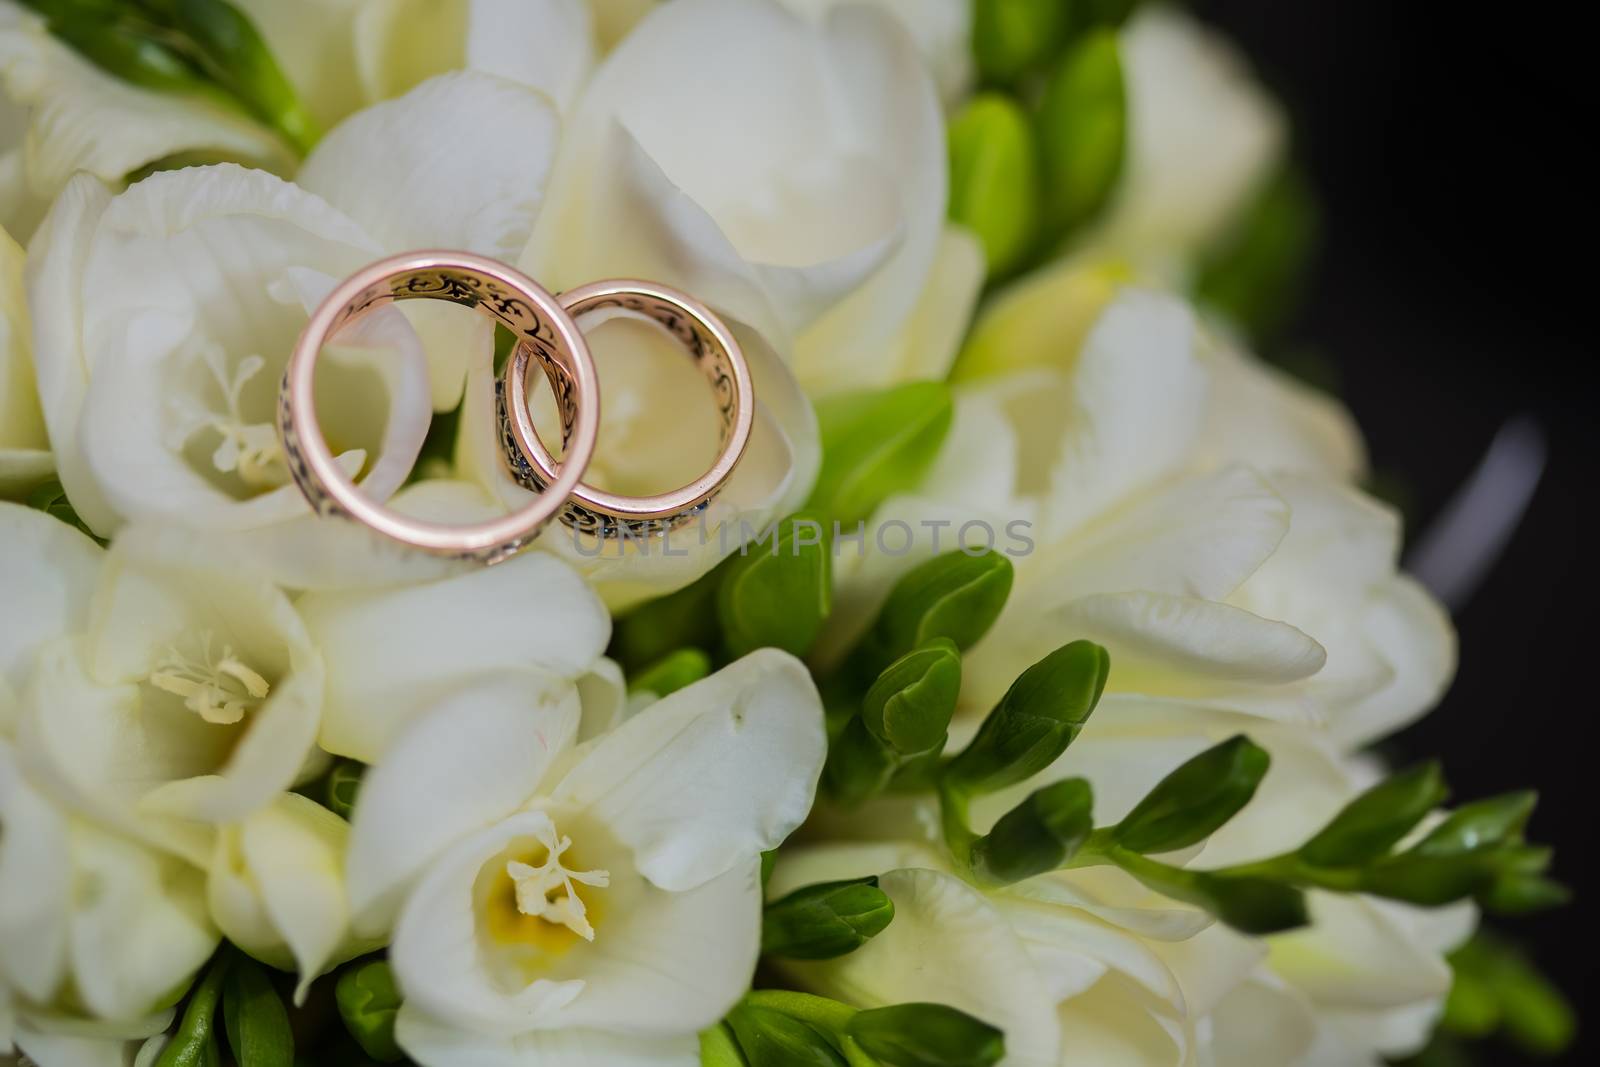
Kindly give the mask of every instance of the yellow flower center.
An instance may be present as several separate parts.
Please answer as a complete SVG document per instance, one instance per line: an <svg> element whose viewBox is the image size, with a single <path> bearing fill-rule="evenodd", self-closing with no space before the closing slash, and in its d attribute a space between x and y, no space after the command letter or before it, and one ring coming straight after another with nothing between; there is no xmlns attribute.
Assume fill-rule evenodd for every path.
<svg viewBox="0 0 1600 1067"><path fill-rule="evenodd" d="M213 655L213 638L208 631L199 642L199 656L189 656L175 646L169 646L165 654L148 676L149 682L157 688L182 698L185 706L209 723L221 725L239 724L247 713L260 705L271 691L267 680L241 660L230 646L223 645L219 655Z"/></svg>
<svg viewBox="0 0 1600 1067"><path fill-rule="evenodd" d="M599 869L584 869L571 861L572 838L559 834L552 823L547 823L495 860L485 871L483 902L486 931L495 943L529 949L548 958L562 954L580 938L591 943L596 937L595 924L600 918L600 895L593 891L610 886L610 872Z"/></svg>

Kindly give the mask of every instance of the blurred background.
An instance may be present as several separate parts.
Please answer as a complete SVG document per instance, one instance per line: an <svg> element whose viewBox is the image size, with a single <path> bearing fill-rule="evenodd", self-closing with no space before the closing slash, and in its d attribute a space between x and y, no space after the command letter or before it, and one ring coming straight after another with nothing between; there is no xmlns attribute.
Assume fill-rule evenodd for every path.
<svg viewBox="0 0 1600 1067"><path fill-rule="evenodd" d="M1590 547L1595 526L1593 264L1596 236L1593 163L1586 163L1594 62L1584 36L1550 8L1528 8L1520 21L1503 10L1359 0L1199 0L1196 11L1238 41L1293 113L1298 157L1322 203L1321 245L1300 309L1269 356L1331 378L1367 434L1377 490L1404 508L1411 548L1426 534L1509 421L1525 415L1540 432L1507 438L1545 445L1544 474L1497 562L1456 608L1462 660L1454 685L1435 714L1393 739L1391 755L1399 761L1438 753L1460 800L1538 783L1542 797L1531 836L1557 846L1554 874L1577 892L1574 906L1528 919L1498 921L1586 1013L1586 989L1595 972L1593 847L1600 768L1588 669L1596 664L1597 555ZM1488 1046L1468 1063L1600 1063L1600 1036L1591 1020L1563 1057L1536 1059L1506 1046Z"/></svg>

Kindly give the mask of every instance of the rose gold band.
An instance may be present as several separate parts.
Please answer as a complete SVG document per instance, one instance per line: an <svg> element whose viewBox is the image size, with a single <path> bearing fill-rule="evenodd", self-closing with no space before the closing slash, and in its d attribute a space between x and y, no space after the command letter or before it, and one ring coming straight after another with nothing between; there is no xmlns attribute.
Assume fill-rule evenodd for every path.
<svg viewBox="0 0 1600 1067"><path fill-rule="evenodd" d="M335 289L313 314L291 355L280 391L278 425L289 470L304 496L320 516L338 515L364 524L383 536L432 554L493 563L509 556L533 539L576 489L593 453L599 426L598 378L583 335L559 302L535 281L492 259L461 252L423 251L387 258L362 269ZM499 519L472 525L450 526L406 517L363 496L352 480L339 468L320 428L313 401L314 370L321 349L335 333L363 315L397 300L441 299L476 309L514 332L524 371L529 356L538 359L556 393L566 446L561 469L528 505Z"/></svg>
<svg viewBox="0 0 1600 1067"><path fill-rule="evenodd" d="M572 528L603 538L645 537L675 528L702 514L733 472L749 441L753 420L754 396L749 370L738 343L726 325L706 307L685 293L650 281L615 279L591 283L560 294L561 307L577 321L604 312L628 314L661 327L686 349L712 388L719 416L721 449L711 467L693 482L665 494L638 497L613 494L579 482L560 518ZM500 415L507 462L517 480L529 489L546 494L565 481L572 464L564 457L559 467L539 437L525 399L529 350L519 345L508 361L502 379Z"/></svg>

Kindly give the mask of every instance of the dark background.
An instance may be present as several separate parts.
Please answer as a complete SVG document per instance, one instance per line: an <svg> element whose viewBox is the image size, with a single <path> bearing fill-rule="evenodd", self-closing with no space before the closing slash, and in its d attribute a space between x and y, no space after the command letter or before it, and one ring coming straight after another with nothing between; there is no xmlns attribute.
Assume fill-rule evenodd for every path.
<svg viewBox="0 0 1600 1067"><path fill-rule="evenodd" d="M1578 893L1573 907L1533 918L1500 922L1584 1010L1596 952L1592 916L1597 884L1588 872L1600 791L1594 708L1599 679L1597 558L1590 546L1594 497L1595 175L1591 164L1595 59L1592 44L1558 5L1468 6L1345 0L1201 0L1198 12L1240 42L1295 118L1296 152L1322 199L1323 235L1305 300L1285 339L1331 360L1343 394L1365 431L1375 470L1401 486L1410 532L1423 529L1477 464L1497 428L1515 414L1530 413L1543 428L1550 452L1544 478L1498 565L1457 615L1462 666L1439 710L1394 740L1398 756L1441 755L1458 799L1536 784L1542 793L1531 836L1558 846L1555 874ZM1600 1024L1581 1028L1578 1045L1558 1063L1600 1063ZM1500 1047L1485 1058L1496 1065L1535 1062Z"/></svg>

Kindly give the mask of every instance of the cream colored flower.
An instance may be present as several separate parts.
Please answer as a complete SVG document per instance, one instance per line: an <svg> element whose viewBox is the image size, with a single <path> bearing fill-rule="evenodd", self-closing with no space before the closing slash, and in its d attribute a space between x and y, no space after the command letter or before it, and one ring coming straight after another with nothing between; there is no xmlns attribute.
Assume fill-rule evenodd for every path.
<svg viewBox="0 0 1600 1067"><path fill-rule="evenodd" d="M1128 109L1127 148L1122 174L1106 215L1081 241L1098 255L1122 255L1155 274L1183 283L1195 256L1222 234L1279 162L1285 147L1287 125L1278 105L1270 98L1231 43L1176 8L1156 4L1139 10L1118 35Z"/></svg>
<svg viewBox="0 0 1600 1067"><path fill-rule="evenodd" d="M896 578L933 551L931 523L942 522L947 551L964 523L983 522L971 535L1014 554L1017 584L997 625L968 655L962 704L973 714L985 712L1020 672L1055 647L1082 636L1098 640L1113 654L1109 690L1172 697L1326 727L1353 746L1393 729L1431 706L1453 670L1453 638L1443 613L1407 579L1395 573L1398 528L1392 515L1339 482L1360 468L1360 445L1339 408L1273 376L1209 335L1180 300L1127 288L1110 298L1079 347L1046 355L1045 344L1028 330L1042 319L1019 310L979 324L973 344L997 352L1006 336L1020 344L1007 371L980 361L984 373L958 393L956 421L932 472L915 492L886 502L873 524L899 519L923 534L912 553L886 553L869 537L864 555L847 551L837 569L841 612L825 653L844 647L872 615ZM1078 275L1080 293L1108 283Z"/></svg>
<svg viewBox="0 0 1600 1067"><path fill-rule="evenodd" d="M915 46L894 20L865 6L841 6L817 21L802 20L773 4L691 0L659 6L600 64L575 107L553 176L548 203L521 265L558 288L609 275L653 277L687 289L755 329L792 360L801 383L813 393L941 375L950 363L983 273L981 252L971 236L947 228L944 125L935 89ZM714 64L683 63L712 39L724 43Z"/></svg>
<svg viewBox="0 0 1600 1067"><path fill-rule="evenodd" d="M0 106L15 109L15 133L9 121L0 126L7 134L0 144L0 225L25 240L73 173L84 170L108 182L118 182L143 166L190 151L280 166L287 165L287 151L271 133L239 113L199 98L147 90L122 81L101 70L47 33L43 19L10 0L0 0Z"/></svg>
<svg viewBox="0 0 1600 1067"><path fill-rule="evenodd" d="M219 935L206 916L201 874L178 861L68 815L47 801L26 779L10 742L0 738L0 1055L15 1048L43 1067L82 1067L124 1064L132 1043L164 1031L173 1019L170 1005L217 946Z"/></svg>
<svg viewBox="0 0 1600 1067"><path fill-rule="evenodd" d="M1191 906L1165 899L1116 869L1097 867L1044 874L1000 889L981 889L961 880L935 835L930 799L880 801L844 819L824 818L809 836L836 839L784 850L768 890L772 897L813 882L890 872L880 883L896 904L895 920L866 946L833 962L784 965L806 987L868 1007L919 999L951 1004L1001 1026L1007 1032L1007 1067L1179 1066L1196 1062L1298 1064L1371 1062L1376 1053L1404 1054L1423 1042L1449 985L1444 955L1472 929L1470 906L1430 911L1359 897L1311 894L1313 926L1263 940L1239 935ZM1054 766L1027 782L979 801L972 814L980 832L1033 789L1070 776L1087 778L1094 789L1096 825L1112 825L1170 770L1204 749L1244 729L1269 751L1274 762L1252 804L1205 844L1168 859L1199 869L1258 859L1300 845L1371 780L1371 772L1301 729L1176 702L1129 695L1107 695L1082 735Z"/></svg>
<svg viewBox="0 0 1600 1067"><path fill-rule="evenodd" d="M573 747L581 716L576 688L544 672L524 670L463 690L404 732L366 779L354 818L348 873L358 932L394 931L390 957L406 998L398 1025L400 1044L422 1064L457 1064L468 1058L503 1064L578 1065L695 1063L697 1031L719 1019L747 988L760 944L759 853L785 838L809 810L825 749L820 701L805 667L786 654L767 649L658 702L592 742Z"/></svg>
<svg viewBox="0 0 1600 1067"><path fill-rule="evenodd" d="M39 406L32 367L28 314L22 287L23 251L4 230L0 230L0 494L26 488L48 476L54 466Z"/></svg>
<svg viewBox="0 0 1600 1067"><path fill-rule="evenodd" d="M36 239L28 265L37 377L63 483L84 521L105 535L127 519L158 518L207 530L291 585L349 584L446 573L452 568L376 542L351 524L317 522L286 475L273 424L277 381L308 312L340 278L387 252L444 245L506 256L527 238L555 134L555 116L537 92L488 75L461 73L429 82L404 98L361 113L327 136L302 169L299 185L228 165L158 174L114 197L88 175L73 180ZM471 345L489 345L488 328L391 309L365 320L329 349L319 397L333 448L371 496L391 496L409 472L428 427L431 394L444 394L447 408L459 395Z"/></svg>
<svg viewBox="0 0 1600 1067"><path fill-rule="evenodd" d="M866 0L898 20L915 43L937 84L941 98L947 107L953 106L971 89L975 74L972 53L973 4L968 0ZM863 0L779 0L785 7L813 18L820 18L843 3Z"/></svg>
<svg viewBox="0 0 1600 1067"><path fill-rule="evenodd" d="M265 806L316 766L314 752L323 699L323 662L286 595L204 541L175 527L129 529L100 561L85 625L39 645L20 703L17 746L45 789L73 812L204 865L211 855L212 826L236 821ZM52 590L60 586L51 556L40 552L21 588ZM32 525L24 516L8 515L5 541L10 552L15 528Z"/></svg>
<svg viewBox="0 0 1600 1067"><path fill-rule="evenodd" d="M359 940L351 933L344 867L350 826L336 814L298 794L286 793L258 812L220 830L207 874L206 890L210 914L229 941L262 962L300 975L294 999L302 1001L312 980L341 962L381 947L378 942Z"/></svg>

